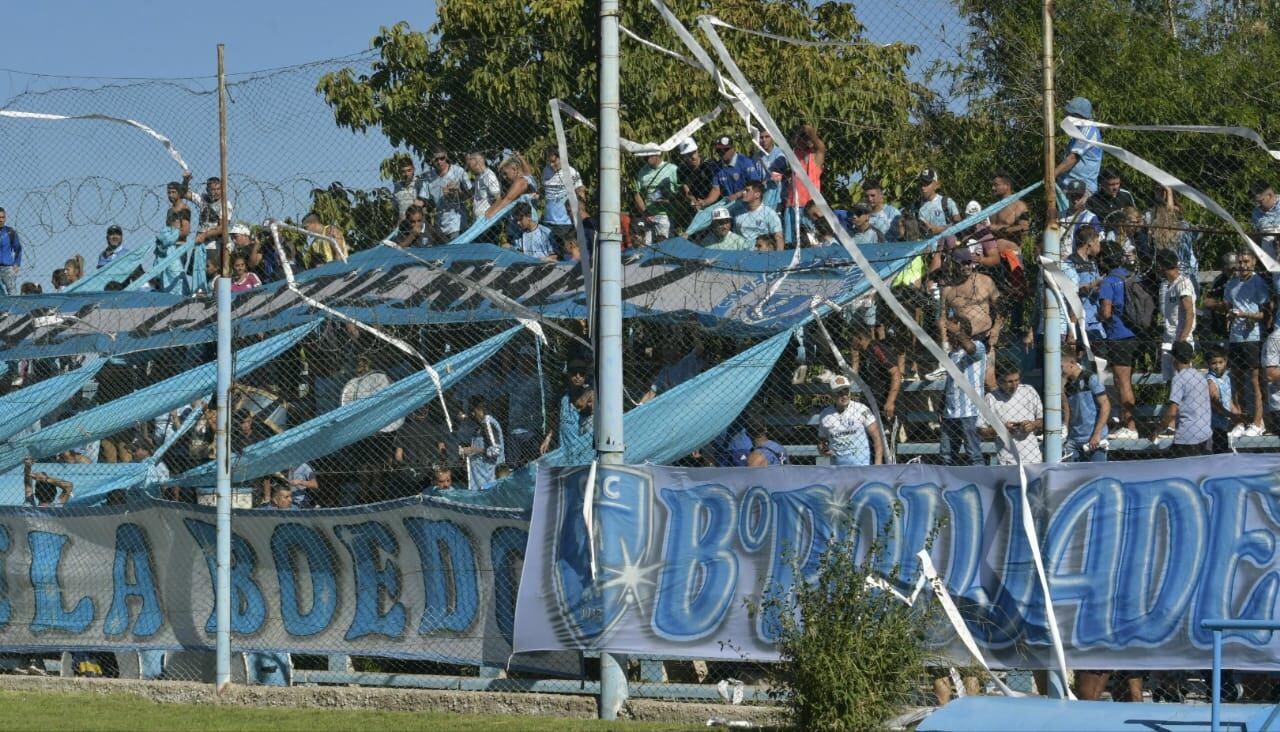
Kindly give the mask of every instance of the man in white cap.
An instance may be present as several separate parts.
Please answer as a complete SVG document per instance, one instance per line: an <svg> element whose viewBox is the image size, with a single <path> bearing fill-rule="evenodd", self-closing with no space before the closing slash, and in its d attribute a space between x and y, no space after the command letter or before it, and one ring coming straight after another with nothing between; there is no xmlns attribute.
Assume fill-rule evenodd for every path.
<svg viewBox="0 0 1280 732"><path fill-rule="evenodd" d="M671 222L672 204L676 199L678 186L676 165L663 160L661 151L656 148L642 151L637 154L645 163L636 174L634 181L634 201L636 217L646 222L644 245L651 245L655 240L661 241L671 237Z"/></svg>
<svg viewBox="0 0 1280 732"><path fill-rule="evenodd" d="M1103 155L1102 149L1094 145L1072 138L1067 148L1066 155L1054 170L1054 175L1058 185L1066 187L1069 182L1075 180L1082 181L1090 194L1097 192L1097 180L1100 172ZM1092 121L1093 113L1091 102L1086 98L1077 96L1069 101L1065 108L1068 116ZM1093 126L1081 127L1082 134L1089 140L1101 143L1100 128Z"/></svg>
<svg viewBox="0 0 1280 732"><path fill-rule="evenodd" d="M684 197L695 210L699 210L715 203L719 198L719 190L715 182L716 167L712 162L703 160L694 139L690 138L680 143L678 150L682 160L678 173L678 178Z"/></svg>
<svg viewBox="0 0 1280 732"><path fill-rule="evenodd" d="M710 229L704 236L701 243L705 247L710 249L746 251L752 249L753 244L745 239L733 230L733 217L728 208L723 206L713 209Z"/></svg>
<svg viewBox="0 0 1280 732"><path fill-rule="evenodd" d="M819 414L818 421L819 436L818 449L820 453L831 458L834 465L858 465L883 464L883 449L879 426L874 416L866 405L852 400L850 392L851 384L847 377L840 375L831 380L833 403Z"/></svg>

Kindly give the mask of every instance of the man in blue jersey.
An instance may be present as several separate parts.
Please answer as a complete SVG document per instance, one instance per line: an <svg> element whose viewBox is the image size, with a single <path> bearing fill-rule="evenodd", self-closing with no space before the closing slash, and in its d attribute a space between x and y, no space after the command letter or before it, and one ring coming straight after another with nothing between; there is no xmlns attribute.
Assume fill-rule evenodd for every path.
<svg viewBox="0 0 1280 732"><path fill-rule="evenodd" d="M715 184L719 189L722 201L727 203L742 197L745 186L750 181L759 181L763 183L766 177L765 171L760 161L738 154L731 138L724 135L715 141L714 148L721 164L714 177Z"/></svg>

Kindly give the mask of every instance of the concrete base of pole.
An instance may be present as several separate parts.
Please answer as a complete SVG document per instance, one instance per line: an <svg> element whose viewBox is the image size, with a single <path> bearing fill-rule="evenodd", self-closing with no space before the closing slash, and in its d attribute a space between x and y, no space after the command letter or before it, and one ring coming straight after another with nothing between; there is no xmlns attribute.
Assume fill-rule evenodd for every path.
<svg viewBox="0 0 1280 732"><path fill-rule="evenodd" d="M600 681L601 679L599 718L603 720L616 720L629 695L628 684L622 664L622 657L607 653L602 653L600 657Z"/></svg>

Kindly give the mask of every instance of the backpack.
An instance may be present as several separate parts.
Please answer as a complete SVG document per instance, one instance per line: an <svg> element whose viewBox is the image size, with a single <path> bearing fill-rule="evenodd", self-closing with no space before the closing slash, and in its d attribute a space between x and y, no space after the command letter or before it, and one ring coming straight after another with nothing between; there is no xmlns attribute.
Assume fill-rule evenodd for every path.
<svg viewBox="0 0 1280 732"><path fill-rule="evenodd" d="M1138 275L1134 274L1123 280L1125 300L1122 315L1122 319L1129 328L1137 330L1149 329L1154 323L1154 317L1156 310L1155 300L1147 289L1141 282Z"/></svg>

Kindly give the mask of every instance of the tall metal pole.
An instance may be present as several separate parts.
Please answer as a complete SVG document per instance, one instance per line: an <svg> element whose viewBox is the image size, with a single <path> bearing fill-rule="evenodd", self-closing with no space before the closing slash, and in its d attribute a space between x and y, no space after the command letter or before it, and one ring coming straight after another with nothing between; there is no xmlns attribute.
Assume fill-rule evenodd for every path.
<svg viewBox="0 0 1280 732"><path fill-rule="evenodd" d="M217 47L220 167L220 176L222 185L221 214L222 233L219 243L221 275L217 280L217 373L216 476L217 568L215 608L216 614L216 687L221 692L229 686L231 674L230 598L231 594L231 499L229 425L229 395L232 378L230 262L227 181L227 148L224 46L220 43Z"/></svg>
<svg viewBox="0 0 1280 732"><path fill-rule="evenodd" d="M1043 55L1042 62L1043 84L1044 182L1046 221L1043 243L1043 255L1056 264L1062 261L1054 172L1055 168L1055 109L1053 43L1053 0L1043 0L1042 14L1043 32ZM1063 446L1061 350L1062 346L1061 305L1049 291L1042 272L1041 282L1044 324L1044 458L1047 463L1061 463ZM1051 669L1048 674L1049 681L1048 696L1062 698L1067 696L1067 680L1058 669Z"/></svg>
<svg viewBox="0 0 1280 732"><path fill-rule="evenodd" d="M597 279L596 344L597 408L595 412L595 444L598 460L603 467L623 463L623 378L622 343L621 184L619 138L620 134L619 27L619 0L600 0L599 101L599 179L600 193L597 258L595 269ZM627 682L618 658L603 652L600 659L600 718L614 721L628 694Z"/></svg>

